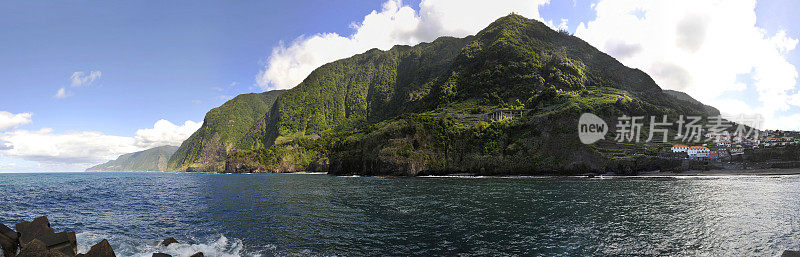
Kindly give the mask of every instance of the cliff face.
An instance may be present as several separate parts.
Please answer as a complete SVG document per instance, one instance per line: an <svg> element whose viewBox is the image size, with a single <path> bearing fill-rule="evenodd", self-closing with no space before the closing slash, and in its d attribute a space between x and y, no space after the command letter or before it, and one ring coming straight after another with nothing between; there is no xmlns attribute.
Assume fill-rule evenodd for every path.
<svg viewBox="0 0 800 257"><path fill-rule="evenodd" d="M167 163L170 157L179 147L173 146L161 146L138 152L125 154L116 159L87 169L86 171L165 171L167 167Z"/></svg>
<svg viewBox="0 0 800 257"><path fill-rule="evenodd" d="M186 140L182 144L169 160L167 169L177 171L223 171L228 152L237 149L250 149L258 146L253 137L247 136L261 120L265 117L277 98L282 94L283 90L277 90L261 93L253 93L240 95L230 100L221 106L213 109L207 113L202 126Z"/></svg>
<svg viewBox="0 0 800 257"><path fill-rule="evenodd" d="M279 137L291 136L299 133L311 135L334 128L345 129L390 118L402 113L423 111L434 107L435 103L428 100L439 79L445 75L461 49L470 41L472 37L462 39L443 37L429 43L424 43L413 47L405 46L396 46L386 52L374 49L358 55L324 65L314 71L301 83L281 96L274 108L274 114L267 123L267 128L275 131L268 133L267 141L272 142Z"/></svg>
<svg viewBox="0 0 800 257"><path fill-rule="evenodd" d="M373 50L324 65L314 71L298 86L280 95L272 106L242 137L249 142L247 146L222 150L208 149L215 154L215 171L238 172L327 171L338 174L407 175L471 172L486 174L565 174L612 169L632 170L647 167L652 162L631 159L626 149L631 147L606 140L597 145L582 145L577 138L577 120L581 113L592 112L610 121L620 115L646 115L709 114L703 105L665 94L645 72L627 67L578 38L554 31L542 23L516 15L509 15L498 20L474 36L463 38L443 38L414 46L396 46L387 51ZM525 116L509 120L489 120L478 117L495 109L530 109ZM652 149L654 145L639 145L632 148Z"/></svg>

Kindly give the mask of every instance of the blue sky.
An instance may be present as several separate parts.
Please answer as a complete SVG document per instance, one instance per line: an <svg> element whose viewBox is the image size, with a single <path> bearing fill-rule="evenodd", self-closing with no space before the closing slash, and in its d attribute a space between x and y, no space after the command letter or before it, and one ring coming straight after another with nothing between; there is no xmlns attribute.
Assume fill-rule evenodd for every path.
<svg viewBox="0 0 800 257"><path fill-rule="evenodd" d="M554 27L562 26L603 50L603 43L612 42L603 33L600 7L615 5L635 6L622 0L586 1L558 0L514 0L493 2L489 5L484 1L454 1L440 0L395 2L386 0L370 1L359 0L325 1L296 0L292 1L5 1L0 10L0 112L8 112L6 129L0 119L0 140L5 132L6 149L13 143L16 150L4 150L0 141L0 171L82 170L87 165L111 158L128 150L138 150L148 145L142 141L180 144L176 138L188 135L184 130L198 126L185 121L201 122L206 112L238 94L290 87L317 65L374 47L383 48L395 44L413 44L443 35L462 36L473 34L488 22L512 11L547 22ZM782 32L788 40L800 38L800 25L794 17L800 10L799 1L759 1L754 8L747 7L750 1L741 1L742 9L752 11L756 18L756 27L765 31L765 39ZM747 87L706 98L713 103L734 103L739 100L752 108L733 111L770 111L775 118L787 120L777 124L788 129L800 129L800 123L790 122L800 109L791 103L785 108L759 109L759 83L746 74L736 76ZM82 142L59 136L64 135L115 142L113 151L88 151L84 155L60 153L52 149L25 148L22 136L10 141L10 133L44 134L84 149L103 145L82 146ZM784 60L795 67L800 67L800 52L792 49L780 53L781 57L763 61L774 63ZM367 28L387 26L386 31L412 31L415 36L405 38L369 32ZM638 59L621 59L625 64L649 71L654 54ZM101 73L97 78L77 86L71 85L71 76L77 72L88 74L93 71ZM666 12L690 11L712 20L722 16L714 14L713 5ZM644 5L636 8L646 17L658 17L659 8ZM705 89L699 85L687 88L687 92L703 100ZM340 53L320 52L318 44L329 44L343 49ZM13 123L10 118L20 114L31 114L26 122ZM305 63L297 57L306 54L319 58ZM291 63L295 69L276 69L280 63ZM785 94L797 94L796 82ZM404 8L411 8L413 16L404 16ZM55 97L61 87L66 91L62 97ZM649 49L646 41L632 42ZM479 22L466 25L464 17ZM381 19L390 19L388 23L373 22ZM742 45L737 51L748 51ZM156 124L161 119L170 123ZM420 24L408 28L413 21ZM581 23L586 30L578 31ZM281 78L286 73L294 76Z"/></svg>
<svg viewBox="0 0 800 257"><path fill-rule="evenodd" d="M173 121L202 120L205 112L237 94L262 91L251 86L262 61L280 41L290 41L303 34L330 31L347 33L349 24L380 5L378 1L368 4L363 1L303 1L281 2L254 1L234 3L214 1L55 1L16 1L6 2L0 10L0 31L4 31L4 39L0 46L0 73L1 83L0 109L11 113L34 112L34 122L25 127L31 129L50 127L59 130L93 130L116 135L131 135L138 129L149 127L159 118ZM72 72L102 70L102 77L89 87L71 90L73 95L64 99L52 98L59 88L69 85Z"/></svg>

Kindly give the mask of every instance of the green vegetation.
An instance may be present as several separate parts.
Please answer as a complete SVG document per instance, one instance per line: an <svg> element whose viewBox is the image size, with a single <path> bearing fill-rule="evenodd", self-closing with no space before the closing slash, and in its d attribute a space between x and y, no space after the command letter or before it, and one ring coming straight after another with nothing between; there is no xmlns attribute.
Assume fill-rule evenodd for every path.
<svg viewBox="0 0 800 257"><path fill-rule="evenodd" d="M253 93L240 95L228 101L221 106L213 109L207 113L202 126L185 141L170 159L168 165L168 170L187 170L222 171L224 167L224 162L228 152L234 149L253 149L261 146L262 144L255 135L259 132L258 126L264 123L264 119L269 119L269 111L278 97L284 91L271 91L258 94Z"/></svg>
<svg viewBox="0 0 800 257"><path fill-rule="evenodd" d="M470 38L460 39L443 37L431 43L420 44L414 47L396 46L386 52L374 49L358 55L324 65L314 71L300 84L283 95L276 106L277 117L272 125L277 131L271 134L270 142L280 136L284 136L299 132L306 134L318 133L335 127L348 128L393 117L400 113L420 111L432 106L426 100L438 78L445 74L449 65Z"/></svg>
<svg viewBox="0 0 800 257"><path fill-rule="evenodd" d="M708 114L714 116L720 114L719 110L714 107L707 105L701 103L693 98L687 94L683 92L672 90L664 90L663 92L678 99L678 100L683 101L687 104L694 105L696 109L700 106L705 109Z"/></svg>
<svg viewBox="0 0 800 257"><path fill-rule="evenodd" d="M407 175L467 172L486 174L571 174L595 171L617 171L630 172L666 165L659 160L633 153L657 154L659 145L610 142L584 145L579 142L576 130L578 117L585 112L597 113L613 126L620 115L707 115L713 112L704 105L664 93L646 73L627 67L578 38L552 30L543 23L512 14L496 21L476 35L460 39L447 37L414 46L396 46L387 51L373 50L321 66L296 87L287 91L241 96L208 113L202 128L183 144L169 163L173 169L243 172L327 171L338 174ZM531 109L524 118L487 120L478 116L498 109Z"/></svg>
<svg viewBox="0 0 800 257"><path fill-rule="evenodd" d="M109 161L105 163L88 168L86 171L165 171L167 167L167 163L170 157L179 148L175 146L161 146L138 152L125 154L120 156L115 160Z"/></svg>

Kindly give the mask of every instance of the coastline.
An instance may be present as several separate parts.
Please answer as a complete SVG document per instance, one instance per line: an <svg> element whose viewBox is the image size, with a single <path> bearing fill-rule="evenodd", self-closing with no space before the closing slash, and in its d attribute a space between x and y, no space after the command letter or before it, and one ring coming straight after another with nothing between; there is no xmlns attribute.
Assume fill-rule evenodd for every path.
<svg viewBox="0 0 800 257"><path fill-rule="evenodd" d="M172 172L170 171L134 171L130 170L122 171L116 171L98 170L86 170L81 172Z"/></svg>
<svg viewBox="0 0 800 257"><path fill-rule="evenodd" d="M677 173L669 172L658 172L644 173L637 175L640 177L673 177L696 176L765 176L788 175L800 175L800 168L777 168L773 169L748 169L744 170L740 169L730 170L710 170L708 171L694 170Z"/></svg>
<svg viewBox="0 0 800 257"><path fill-rule="evenodd" d="M627 176L628 175L602 174L588 174L568 176L566 177L587 177L592 178L596 176L609 177L685 177L696 176L700 177L705 176L773 176L796 175L800 175L800 168L776 168L772 169L743 169L721 170L710 170L706 171L700 170L694 170L679 172L666 172L658 171L641 173L637 175ZM449 177L466 178L484 178L517 177L548 178L546 177L565 177L561 175L494 175L488 176L469 173L453 173L455 174L439 175L411 176L413 177L428 178L445 178ZM324 172L306 172L301 171L297 172L275 173L231 173L209 172L190 172L193 173L239 174L283 174L306 175L334 175ZM136 173L134 172L157 173L186 173L179 171L82 171L85 172L96 172L100 173L127 172Z"/></svg>

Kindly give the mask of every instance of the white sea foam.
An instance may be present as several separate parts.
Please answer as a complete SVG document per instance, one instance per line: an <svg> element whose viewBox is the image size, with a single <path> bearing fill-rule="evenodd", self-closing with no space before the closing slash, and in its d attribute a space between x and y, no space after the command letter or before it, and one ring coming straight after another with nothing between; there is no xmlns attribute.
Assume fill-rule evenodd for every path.
<svg viewBox="0 0 800 257"><path fill-rule="evenodd" d="M229 257L252 256L260 256L263 254L256 252L246 251L242 241L238 239L229 239L223 235L205 241L192 244L190 243L175 243L165 247L157 244L158 242L154 240L133 239L116 236L106 236L101 234L89 232L83 232L77 234L79 246L78 253L86 253L92 245L102 240L103 238L108 239L114 249L117 256L124 257L150 257L154 253L165 253L177 257L189 256L198 252L203 252L204 256L211 257ZM264 247L264 250L270 251L274 251L276 247L271 245Z"/></svg>

